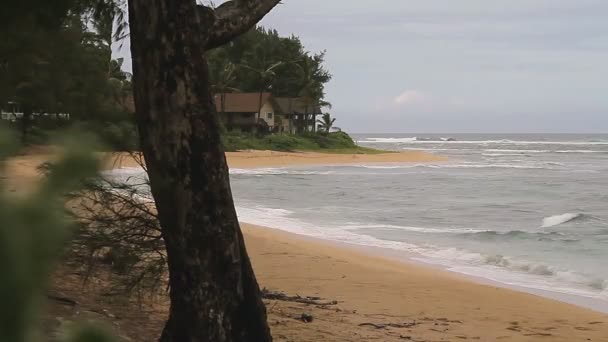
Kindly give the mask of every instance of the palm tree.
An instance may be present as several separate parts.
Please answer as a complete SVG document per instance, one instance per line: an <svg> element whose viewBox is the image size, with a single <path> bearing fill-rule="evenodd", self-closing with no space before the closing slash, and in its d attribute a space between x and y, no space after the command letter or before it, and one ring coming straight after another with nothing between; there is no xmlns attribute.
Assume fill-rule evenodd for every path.
<svg viewBox="0 0 608 342"><path fill-rule="evenodd" d="M300 72L300 76L299 81L300 85L298 95L304 102L305 107L304 120L303 122L305 131L307 132L312 123L312 130L315 131L315 113L310 113L310 109L314 112L318 107L327 107L331 108L331 104L329 102L322 100L324 96L323 91L322 83L327 81L331 78L319 65L318 60L324 55L310 56L306 53L302 59L296 64ZM309 114L312 121L313 122L309 122Z"/></svg>
<svg viewBox="0 0 608 342"><path fill-rule="evenodd" d="M247 52L244 58L244 62L240 66L248 70L254 74L256 78L254 82L251 82L251 88L256 89L259 93L259 101L258 106L257 121L260 121L263 97L264 92L271 90L272 85L276 78L278 69L284 66L295 64L298 60L279 60L282 56L276 53L272 53L273 50L272 45L269 45L269 41L262 39L254 48Z"/></svg>
<svg viewBox="0 0 608 342"><path fill-rule="evenodd" d="M215 81L212 87L212 91L216 94L220 94L220 113L222 117L224 117L226 104L226 94L229 92L237 92L241 90L231 86L236 82L236 74L237 66L232 63L228 63L221 67L212 70L214 74L211 78ZM232 124L232 116L228 116L228 128L230 131Z"/></svg>
<svg viewBox="0 0 608 342"><path fill-rule="evenodd" d="M334 124L336 120L336 118L331 118L331 114L329 113L324 113L321 118L322 119L316 120L319 125L319 130L322 130L328 133L329 133Z"/></svg>
<svg viewBox="0 0 608 342"><path fill-rule="evenodd" d="M122 68L124 62L124 58L118 58L116 59L112 59L109 64L108 75L108 82L114 98L115 103L121 106L123 110L128 108L127 100L133 93L131 81L132 75L128 72L123 71Z"/></svg>
<svg viewBox="0 0 608 342"><path fill-rule="evenodd" d="M257 67L245 64L241 64L242 67L249 70L253 72L258 76L259 94L258 112L257 115L256 123L259 123L261 116L261 111L263 104L263 94L270 89L273 80L276 76L275 70L279 67L285 63L282 61L277 62L269 66L262 61L261 65Z"/></svg>
<svg viewBox="0 0 608 342"><path fill-rule="evenodd" d="M308 131L309 126L308 119L309 111L310 107L314 105L318 96L317 91L318 87L314 79L314 75L315 69L307 55L296 65L300 71L300 89L297 95L302 98L305 104L305 111L303 121L303 129L305 132Z"/></svg>

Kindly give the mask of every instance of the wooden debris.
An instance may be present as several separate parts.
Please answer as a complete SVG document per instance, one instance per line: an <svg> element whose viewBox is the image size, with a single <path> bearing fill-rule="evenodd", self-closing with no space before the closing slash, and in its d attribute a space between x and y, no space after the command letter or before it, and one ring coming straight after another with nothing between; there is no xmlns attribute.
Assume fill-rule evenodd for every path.
<svg viewBox="0 0 608 342"><path fill-rule="evenodd" d="M377 329L385 329L389 327L394 328L400 328L405 329L413 327L419 324L414 321L410 323L397 324L399 323L392 323L380 324L368 322L360 323L359 326L369 326L373 327Z"/></svg>
<svg viewBox="0 0 608 342"><path fill-rule="evenodd" d="M299 295L291 296L287 295L283 293L274 291L270 291L266 289L262 289L262 296L264 299L273 300L283 301L294 302L312 305L323 306L327 306L336 305L339 303L335 300L331 301L325 301L318 297L303 297Z"/></svg>
<svg viewBox="0 0 608 342"><path fill-rule="evenodd" d="M47 294L47 298L51 300L59 302L63 304L71 306L75 306L78 305L78 302L70 298L62 296L50 294Z"/></svg>

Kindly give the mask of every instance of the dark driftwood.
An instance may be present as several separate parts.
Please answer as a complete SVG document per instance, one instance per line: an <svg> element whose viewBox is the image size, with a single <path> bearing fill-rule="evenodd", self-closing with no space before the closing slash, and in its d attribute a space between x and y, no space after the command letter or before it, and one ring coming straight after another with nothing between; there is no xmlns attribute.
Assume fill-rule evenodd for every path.
<svg viewBox="0 0 608 342"><path fill-rule="evenodd" d="M339 303L335 300L329 301L323 300L319 297L301 297L300 295L290 296L283 293L274 291L270 291L266 289L262 289L262 296L264 299L273 300L293 302L301 303L305 304L323 306L336 305Z"/></svg>
<svg viewBox="0 0 608 342"><path fill-rule="evenodd" d="M419 324L414 321L415 322L399 324L397 323L387 323L381 324L369 322L360 323L359 326L369 326L378 329L385 329L389 327L394 328L410 328Z"/></svg>
<svg viewBox="0 0 608 342"><path fill-rule="evenodd" d="M78 305L78 302L70 298L65 297L57 295L49 294L47 294L47 298L51 300L59 302L66 305L74 306Z"/></svg>

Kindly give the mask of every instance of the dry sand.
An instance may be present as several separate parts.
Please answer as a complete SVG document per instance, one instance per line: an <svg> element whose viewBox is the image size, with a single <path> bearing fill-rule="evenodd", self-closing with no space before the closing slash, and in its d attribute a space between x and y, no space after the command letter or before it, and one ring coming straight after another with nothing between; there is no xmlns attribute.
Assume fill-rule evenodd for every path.
<svg viewBox="0 0 608 342"><path fill-rule="evenodd" d="M243 224L248 249L261 286L286 293L320 297L331 300L338 300L340 304L323 307L279 301L268 301L269 321L276 341L562 341L608 341L608 315L567 304L516 291L479 284L453 273L419 265L394 261L357 250L272 229ZM122 334L139 341L149 341L160 332L166 312L166 299L139 309L105 301L77 286L68 286L70 277L60 277L55 289L78 300L84 308L70 309L75 312L99 312L102 308L121 313L118 318L112 318L112 324L122 327ZM339 164L351 162L419 162L440 160L435 156L417 152L413 153L378 155L328 155L312 153L241 152L227 156L232 167L262 167L310 164ZM8 184L15 190L33 183L37 177L34 167L46 158L38 156L25 156L9 162ZM295 319L304 312L311 312L315 319L312 323L304 323ZM130 161L124 161L114 166L133 166Z"/></svg>
<svg viewBox="0 0 608 342"><path fill-rule="evenodd" d="M251 168L274 167L285 167L303 165L326 165L345 164L368 163L376 163L433 162L446 161L445 157L420 151L406 151L398 153L362 154L335 154L312 152L288 152L266 151L244 151L240 152L230 152L226 153L228 163L230 168ZM139 166L128 154L111 154L106 165L109 168L128 167Z"/></svg>

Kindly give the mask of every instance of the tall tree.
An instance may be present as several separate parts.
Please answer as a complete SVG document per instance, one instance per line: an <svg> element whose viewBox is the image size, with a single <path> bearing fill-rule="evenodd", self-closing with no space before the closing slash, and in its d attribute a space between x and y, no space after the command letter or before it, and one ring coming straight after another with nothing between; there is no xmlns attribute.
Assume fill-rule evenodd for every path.
<svg viewBox="0 0 608 342"><path fill-rule="evenodd" d="M9 16L13 21L10 26L0 22L0 59L4 67L0 69L0 106L10 102L17 102L24 115L20 121L22 140L28 143L32 126L44 124L45 129L65 123L55 120L51 121L33 113L69 113L72 119L103 121L124 117L124 105L119 94L123 94L130 88L128 75L120 71L120 61L112 61L110 47L105 40L103 32L92 31L79 7L73 4L71 10L59 5L68 0L62 0L52 4L64 9L63 15L53 7L48 8L43 4L25 13L15 12L14 16L21 20ZM53 20L47 19L49 13L58 17ZM89 0L79 0L84 3Z"/></svg>
<svg viewBox="0 0 608 342"><path fill-rule="evenodd" d="M240 65L244 68L248 69L256 74L258 87L257 90L259 94L257 117L256 122L259 123L261 116L261 110L263 106L263 96L265 92L271 89L271 85L272 81L276 76L275 70L283 64L282 60L271 65L267 65L264 59L260 61L258 66L246 65L248 64Z"/></svg>
<svg viewBox="0 0 608 342"><path fill-rule="evenodd" d="M281 37L276 30L257 27L227 45L220 48L208 57L212 74L217 67L222 68L228 61L237 65L249 65L257 69L266 68L278 62L284 62L281 66L274 69L275 74L268 87L272 89L274 95L280 97L297 97L302 88L302 71L294 64L300 64L307 59L312 70L310 74L318 93L324 96L324 85L331 79L331 75L323 66L325 56L324 52L316 53L310 53L306 51L299 38L295 36ZM241 67L236 74L235 87L244 92L258 92L260 87L260 81L259 73Z"/></svg>
<svg viewBox="0 0 608 342"><path fill-rule="evenodd" d="M213 102L205 52L229 42L250 29L278 4L279 0L249 0L227 1L215 9L197 4L195 0L129 0L129 22L134 75L133 80L137 123L150 181L168 257L171 305L168 319L160 341L271 341L260 291L243 240L232 198L226 161L220 138L219 121Z"/></svg>
<svg viewBox="0 0 608 342"><path fill-rule="evenodd" d="M215 95L219 94L220 106L220 115L224 117L226 109L226 99L227 93L240 91L239 89L233 86L236 84L236 76L237 66L231 62L222 58L220 64L210 68L210 81L212 85L212 90ZM229 114L227 122L228 130L232 130L233 122L233 116ZM221 53L224 51L215 49L215 53Z"/></svg>

